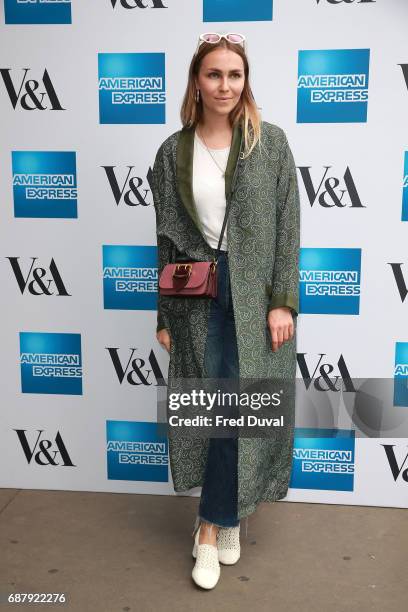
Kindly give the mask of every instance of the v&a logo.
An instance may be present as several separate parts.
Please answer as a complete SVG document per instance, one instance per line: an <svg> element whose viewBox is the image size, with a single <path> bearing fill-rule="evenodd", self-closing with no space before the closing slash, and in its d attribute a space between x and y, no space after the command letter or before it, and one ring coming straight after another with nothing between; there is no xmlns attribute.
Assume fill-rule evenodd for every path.
<svg viewBox="0 0 408 612"><path fill-rule="evenodd" d="M19 262L20 257L5 257L9 260L20 290L23 295L27 287L29 294L36 296L43 295L52 296L50 295L66 296L70 296L66 289L59 271L53 257L48 269L50 277L46 278L47 270L45 267L35 266L35 262L39 258L35 257L31 258L32 262L28 270L23 272L22 268Z"/></svg>
<svg viewBox="0 0 408 612"><path fill-rule="evenodd" d="M65 467L77 467L72 461L59 430L56 435L54 441L46 438L40 440L41 435L45 430L37 430L38 434L33 446L30 446L25 429L14 429L17 435L28 463L31 464L32 460L39 466L55 466L62 465Z"/></svg>
<svg viewBox="0 0 408 612"><path fill-rule="evenodd" d="M62 107L47 70L45 68L41 81L35 79L27 78L27 74L31 70L27 68L22 69L24 73L20 83L16 84L13 82L11 69L7 68L0 68L0 73L14 111L20 101L21 109L30 111L35 110L67 110Z"/></svg>

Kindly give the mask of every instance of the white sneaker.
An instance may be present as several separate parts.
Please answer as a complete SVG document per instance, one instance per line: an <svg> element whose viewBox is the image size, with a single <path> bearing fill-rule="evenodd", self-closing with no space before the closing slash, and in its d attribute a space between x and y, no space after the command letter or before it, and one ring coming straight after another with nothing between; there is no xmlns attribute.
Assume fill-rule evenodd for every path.
<svg viewBox="0 0 408 612"><path fill-rule="evenodd" d="M217 535L218 558L221 563L225 565L233 565L240 559L240 525L237 526L230 528L220 528Z"/></svg>
<svg viewBox="0 0 408 612"><path fill-rule="evenodd" d="M193 555L196 559L195 565L192 571L192 577L195 583L199 586L206 589L211 589L215 587L220 577L220 567L218 557L218 551L216 546L209 544L199 544L199 538L200 526L195 533L195 541L193 551Z"/></svg>

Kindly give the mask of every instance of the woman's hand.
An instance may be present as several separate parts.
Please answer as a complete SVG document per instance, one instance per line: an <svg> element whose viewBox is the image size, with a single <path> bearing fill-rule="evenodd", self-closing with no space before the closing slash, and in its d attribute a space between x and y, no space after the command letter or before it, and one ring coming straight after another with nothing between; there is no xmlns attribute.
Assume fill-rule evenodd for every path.
<svg viewBox="0 0 408 612"><path fill-rule="evenodd" d="M171 342L171 338L169 333L167 329L166 330L165 328L160 330L156 333L156 337L159 343L170 353Z"/></svg>
<svg viewBox="0 0 408 612"><path fill-rule="evenodd" d="M275 352L281 347L284 342L292 339L294 334L294 325L290 307L284 307L280 307L274 308L269 311L267 320L271 338L272 351Z"/></svg>

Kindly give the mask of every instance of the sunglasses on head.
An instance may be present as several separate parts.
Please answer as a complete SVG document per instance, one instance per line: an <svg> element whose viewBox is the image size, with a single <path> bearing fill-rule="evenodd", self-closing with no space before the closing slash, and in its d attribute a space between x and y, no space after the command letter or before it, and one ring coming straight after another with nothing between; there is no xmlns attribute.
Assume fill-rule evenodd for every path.
<svg viewBox="0 0 408 612"><path fill-rule="evenodd" d="M245 35L238 33L231 33L221 34L212 32L210 33L206 33L200 34L198 43L197 48L195 54L196 55L199 49L200 45L204 42L212 44L216 44L223 38L229 41L229 42L242 45L245 52Z"/></svg>

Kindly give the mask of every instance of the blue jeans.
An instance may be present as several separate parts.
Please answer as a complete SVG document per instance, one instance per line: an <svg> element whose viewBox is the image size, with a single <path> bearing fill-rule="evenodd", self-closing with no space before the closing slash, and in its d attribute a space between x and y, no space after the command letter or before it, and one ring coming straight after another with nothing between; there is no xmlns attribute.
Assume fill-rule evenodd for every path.
<svg viewBox="0 0 408 612"><path fill-rule="evenodd" d="M235 527L240 523L237 516L238 496L238 437L227 437L225 438L210 438L204 479L199 506L198 516L203 520L221 527ZM209 316L204 365L205 376L209 378L222 379L232 378L238 381L239 371L238 351L230 282L227 251L221 251L218 259L217 272L217 297L212 299ZM230 414L225 410L225 415Z"/></svg>

